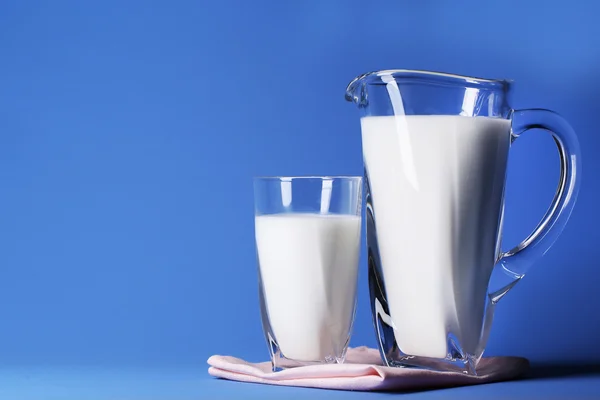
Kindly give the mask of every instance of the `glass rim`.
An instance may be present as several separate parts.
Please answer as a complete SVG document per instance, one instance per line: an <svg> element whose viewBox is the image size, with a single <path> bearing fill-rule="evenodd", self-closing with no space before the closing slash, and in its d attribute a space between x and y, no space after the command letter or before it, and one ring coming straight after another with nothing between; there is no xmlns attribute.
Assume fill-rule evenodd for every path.
<svg viewBox="0 0 600 400"><path fill-rule="evenodd" d="M295 176L291 175L287 176L268 176L254 176L253 179L255 181L266 180L264 181L273 180L285 181L298 180L311 180L309 179L318 180L361 180L364 178L359 175L299 175Z"/></svg>

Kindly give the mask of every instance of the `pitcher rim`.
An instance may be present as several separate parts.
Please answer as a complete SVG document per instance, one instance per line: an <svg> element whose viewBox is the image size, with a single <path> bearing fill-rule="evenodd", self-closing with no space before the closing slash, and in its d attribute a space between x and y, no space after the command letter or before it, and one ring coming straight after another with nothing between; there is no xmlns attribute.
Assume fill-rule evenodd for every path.
<svg viewBox="0 0 600 400"><path fill-rule="evenodd" d="M362 74L353 79L348 85L346 91L346 99L352 101L354 98L352 94L360 82L380 84L386 84L386 81L373 82L370 78L378 78L389 76L396 80L399 78L413 79L416 81L428 79L425 83L453 85L463 85L469 87L475 87L493 89L506 89L509 84L513 82L511 79L502 79L484 78L447 72L417 69L382 69L384 70L373 71Z"/></svg>

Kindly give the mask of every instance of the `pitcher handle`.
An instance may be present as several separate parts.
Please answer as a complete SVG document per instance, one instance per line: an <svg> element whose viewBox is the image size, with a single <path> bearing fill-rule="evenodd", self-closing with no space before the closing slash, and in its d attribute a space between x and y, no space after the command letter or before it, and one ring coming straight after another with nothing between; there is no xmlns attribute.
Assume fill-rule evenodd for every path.
<svg viewBox="0 0 600 400"><path fill-rule="evenodd" d="M495 303L507 293L525 274L534 262L545 254L554 243L563 230L571 214L578 194L581 178L581 156L578 140L572 128L565 119L553 111L542 109L514 110L512 122L512 137L513 141L528 130L536 128L545 130L551 134L558 148L560 159L560 177L556 193L548 210L533 232L523 241L512 249L501 254L490 281L489 296L491 301Z"/></svg>

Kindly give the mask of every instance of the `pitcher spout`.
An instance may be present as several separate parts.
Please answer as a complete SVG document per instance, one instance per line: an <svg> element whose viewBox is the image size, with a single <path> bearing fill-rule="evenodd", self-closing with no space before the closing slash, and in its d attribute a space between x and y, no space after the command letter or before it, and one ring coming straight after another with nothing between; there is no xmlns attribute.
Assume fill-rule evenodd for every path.
<svg viewBox="0 0 600 400"><path fill-rule="evenodd" d="M366 78L373 73L367 73L358 76L351 81L346 88L345 97L347 101L355 103L357 106L362 107L366 106L368 104L367 100L367 85Z"/></svg>

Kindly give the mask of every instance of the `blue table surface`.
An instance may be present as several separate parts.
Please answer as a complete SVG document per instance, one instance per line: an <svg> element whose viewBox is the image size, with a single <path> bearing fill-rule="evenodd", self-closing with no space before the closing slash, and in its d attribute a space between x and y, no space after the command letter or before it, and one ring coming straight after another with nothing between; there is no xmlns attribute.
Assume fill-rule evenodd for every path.
<svg viewBox="0 0 600 400"><path fill-rule="evenodd" d="M86 400L142 399L171 400L204 399L230 399L234 398L255 399L341 399L388 398L394 396L401 396L412 399L422 399L541 398L545 399L600 398L600 365L578 366L533 366L528 375L522 379L514 381L473 386L406 393L367 393L301 388L280 387L236 382L211 378L204 368L118 368L0 368L0 399L21 400L35 399Z"/></svg>

